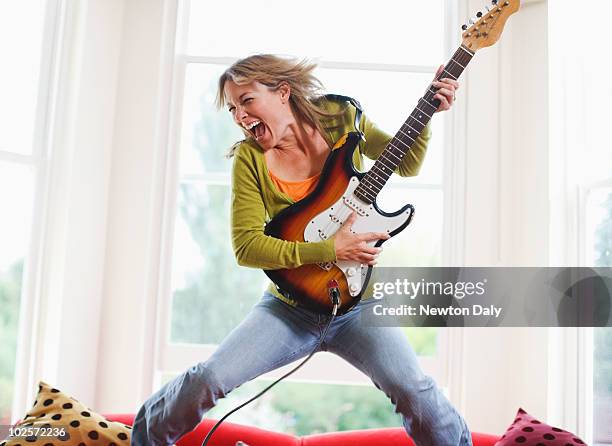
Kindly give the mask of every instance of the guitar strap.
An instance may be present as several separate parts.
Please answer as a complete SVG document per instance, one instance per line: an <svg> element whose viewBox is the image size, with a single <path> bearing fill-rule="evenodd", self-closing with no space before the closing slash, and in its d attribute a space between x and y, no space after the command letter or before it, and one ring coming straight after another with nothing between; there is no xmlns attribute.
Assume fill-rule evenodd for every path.
<svg viewBox="0 0 612 446"><path fill-rule="evenodd" d="M362 139L365 139L363 134L359 128L360 123L363 112L362 108L359 102L354 98L342 95L334 94L326 94L325 97L327 99L348 102L354 106L356 110L354 126L356 131L361 135Z"/></svg>

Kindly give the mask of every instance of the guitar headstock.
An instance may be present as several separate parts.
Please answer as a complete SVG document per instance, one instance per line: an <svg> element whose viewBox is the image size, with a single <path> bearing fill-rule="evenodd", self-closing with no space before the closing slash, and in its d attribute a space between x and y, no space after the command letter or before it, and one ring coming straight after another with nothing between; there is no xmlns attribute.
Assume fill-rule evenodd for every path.
<svg viewBox="0 0 612 446"><path fill-rule="evenodd" d="M508 17L520 9L520 0L492 0L492 7L487 7L488 12L484 13L478 12L475 20L470 20L470 25L463 25L464 32L462 35L463 41L462 45L471 51L474 52L482 48L488 47L496 43L502 32Z"/></svg>

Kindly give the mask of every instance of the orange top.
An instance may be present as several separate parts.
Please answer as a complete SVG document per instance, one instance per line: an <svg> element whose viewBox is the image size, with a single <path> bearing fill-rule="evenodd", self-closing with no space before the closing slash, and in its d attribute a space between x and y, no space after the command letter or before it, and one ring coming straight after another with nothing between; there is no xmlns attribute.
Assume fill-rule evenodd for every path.
<svg viewBox="0 0 612 446"><path fill-rule="evenodd" d="M313 191L321 174L320 173L316 175L301 181L289 181L283 180L275 176L272 172L268 170L271 180L279 191L284 193L295 201L299 201Z"/></svg>

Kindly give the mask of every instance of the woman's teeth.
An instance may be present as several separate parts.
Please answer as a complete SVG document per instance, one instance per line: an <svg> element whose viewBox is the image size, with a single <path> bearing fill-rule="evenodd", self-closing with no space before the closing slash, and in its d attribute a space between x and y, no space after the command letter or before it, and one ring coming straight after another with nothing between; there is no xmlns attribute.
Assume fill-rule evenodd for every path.
<svg viewBox="0 0 612 446"><path fill-rule="evenodd" d="M260 121L255 121L248 124L244 124L244 127L248 130L250 130L257 125L260 124Z"/></svg>

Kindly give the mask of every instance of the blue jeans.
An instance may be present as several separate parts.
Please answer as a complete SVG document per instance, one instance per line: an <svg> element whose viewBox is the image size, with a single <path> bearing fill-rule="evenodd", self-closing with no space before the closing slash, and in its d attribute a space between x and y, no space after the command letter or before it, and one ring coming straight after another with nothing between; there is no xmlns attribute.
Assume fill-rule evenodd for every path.
<svg viewBox="0 0 612 446"><path fill-rule="evenodd" d="M194 366L166 384L143 404L135 418L132 433L131 446L170 446L197 425L208 410L236 387L265 373L304 357L316 346L330 316L317 314L300 307L292 307L266 292L261 300L241 323L228 335L209 359ZM330 328L321 349L342 357L371 378L374 384L386 394L402 416L405 429L418 446L472 445L471 434L464 420L440 391L432 379L421 371L415 354L400 328L367 327L361 322L360 311L374 301L361 301L352 311L336 318Z"/></svg>

